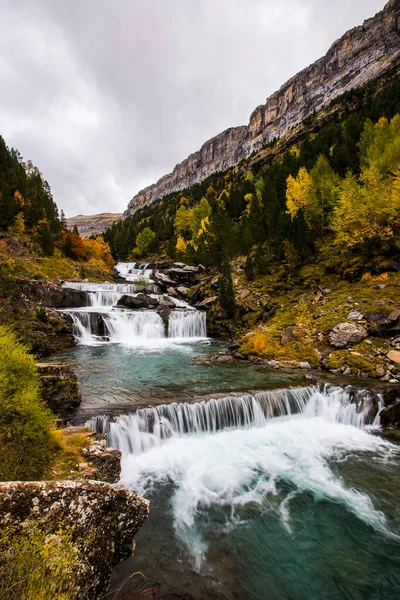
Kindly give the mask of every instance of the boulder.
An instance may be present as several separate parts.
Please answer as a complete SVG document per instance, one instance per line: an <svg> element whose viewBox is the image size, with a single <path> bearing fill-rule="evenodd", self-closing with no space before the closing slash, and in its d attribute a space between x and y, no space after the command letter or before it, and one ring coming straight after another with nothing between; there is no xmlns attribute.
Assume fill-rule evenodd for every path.
<svg viewBox="0 0 400 600"><path fill-rule="evenodd" d="M41 393L42 397L52 412L66 422L72 417L74 412L81 405L81 397L79 391L79 383L76 375L68 365L63 363L37 363L41 384Z"/></svg>
<svg viewBox="0 0 400 600"><path fill-rule="evenodd" d="M153 298L146 294L142 293L138 293L136 296L124 295L118 300L117 305L119 307L123 307L128 308L133 310L142 309L150 309L155 308L158 304L157 298Z"/></svg>
<svg viewBox="0 0 400 600"><path fill-rule="evenodd" d="M0 484L0 520L3 532L18 536L23 535L24 530L31 522L47 533L56 535L60 528L71 534L71 539L78 552L75 571L80 589L85 591L80 597L95 599L104 593L113 567L132 555L134 536L143 524L149 513L149 502L123 487L97 481L61 481L59 482L9 482Z"/></svg>
<svg viewBox="0 0 400 600"><path fill-rule="evenodd" d="M329 343L332 346L336 348L344 348L351 345L359 343L365 339L368 335L368 331L364 327L346 322L339 324L333 328L328 337Z"/></svg>

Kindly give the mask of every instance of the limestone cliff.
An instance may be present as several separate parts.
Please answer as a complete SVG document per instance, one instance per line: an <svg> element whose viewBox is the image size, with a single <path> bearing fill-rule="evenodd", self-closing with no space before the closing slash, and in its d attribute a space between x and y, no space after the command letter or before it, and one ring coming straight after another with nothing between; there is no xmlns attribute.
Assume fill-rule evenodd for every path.
<svg viewBox="0 0 400 600"><path fill-rule="evenodd" d="M236 164L276 138L280 138L315 112L319 111L333 100L345 92L363 85L378 78L398 64L400 57L400 0L390 0L382 11L362 25L349 31L331 46L326 55L293 77L268 99L265 104L258 107L253 111L248 126L244 126L228 129L205 143L201 148L175 167L172 173L164 176L156 183L139 192L130 202L123 216L127 217L140 208L170 193L182 190L202 181L214 172L223 171Z"/></svg>
<svg viewBox="0 0 400 600"><path fill-rule="evenodd" d="M121 217L121 213L102 213L100 214L87 216L85 215L79 215L67 219L67 227L70 229L77 227L81 237L88 237L92 235L99 235L111 227L114 221L118 221Z"/></svg>

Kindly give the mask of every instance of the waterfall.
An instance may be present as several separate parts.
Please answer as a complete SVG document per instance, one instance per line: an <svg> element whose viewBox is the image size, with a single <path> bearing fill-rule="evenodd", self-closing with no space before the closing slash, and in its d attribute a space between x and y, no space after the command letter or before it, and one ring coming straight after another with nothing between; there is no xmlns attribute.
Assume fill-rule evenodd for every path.
<svg viewBox="0 0 400 600"><path fill-rule="evenodd" d="M100 342L118 343L128 345L143 340L165 338L165 329L163 321L157 313L153 311L134 311L130 312L121 310L111 311L107 313L92 313L81 311L71 311L69 313L73 320L73 331L78 343L85 345L94 345Z"/></svg>
<svg viewBox="0 0 400 600"><path fill-rule="evenodd" d="M152 272L152 269L147 269L146 266L142 269L136 268L136 262L117 263L116 268L120 276L128 281L133 281L148 280Z"/></svg>
<svg viewBox="0 0 400 600"><path fill-rule="evenodd" d="M99 432L108 432L108 446L121 450L125 454L140 454L153 447L161 445L166 439L187 434L214 433L223 429L259 427L265 426L267 421L275 417L298 415L307 418L319 417L329 422L336 422L362 429L369 424L373 424L376 410L376 400L369 391L326 386L322 389L313 386L298 388L259 392L240 396L235 395L193 403L174 403L140 409L134 414L118 416L114 421L104 416L92 418L88 423L92 430Z"/></svg>
<svg viewBox="0 0 400 600"><path fill-rule="evenodd" d="M168 326L168 338L203 338L207 336L206 325L206 313L201 311L191 310L174 310L170 316Z"/></svg>
<svg viewBox="0 0 400 600"><path fill-rule="evenodd" d="M90 292L88 296L89 298L90 305L94 307L111 307L115 305L122 296L122 294L115 291L110 291L104 290L106 291L98 291Z"/></svg>
<svg viewBox="0 0 400 600"><path fill-rule="evenodd" d="M105 325L110 341L114 343L119 343L128 345L138 338L145 339L159 339L165 337L165 329L164 324L161 318L155 311L142 311L126 312L124 311L112 312L104 316Z"/></svg>

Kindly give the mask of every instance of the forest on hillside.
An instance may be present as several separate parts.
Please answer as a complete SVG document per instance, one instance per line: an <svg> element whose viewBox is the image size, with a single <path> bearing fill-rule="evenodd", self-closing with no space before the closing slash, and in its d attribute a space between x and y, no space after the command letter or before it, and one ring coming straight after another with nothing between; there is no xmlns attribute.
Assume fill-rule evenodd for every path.
<svg viewBox="0 0 400 600"><path fill-rule="evenodd" d="M390 259L399 254L400 207L400 78L396 76L378 89L376 83L360 90L349 92L335 102L342 104L343 109L336 118L292 147L270 166L247 169L245 164L221 174L216 174L187 190L168 196L138 211L126 220L116 223L105 233L104 238L110 245L114 258L121 260L158 253L193 264L198 263L219 268L235 256L247 255L246 270L249 279L268 270L268 265L277 261L286 263L289 269L295 270L299 265L317 260L328 269L351 278L356 277L377 258ZM346 107L358 103L358 109L351 113Z"/></svg>

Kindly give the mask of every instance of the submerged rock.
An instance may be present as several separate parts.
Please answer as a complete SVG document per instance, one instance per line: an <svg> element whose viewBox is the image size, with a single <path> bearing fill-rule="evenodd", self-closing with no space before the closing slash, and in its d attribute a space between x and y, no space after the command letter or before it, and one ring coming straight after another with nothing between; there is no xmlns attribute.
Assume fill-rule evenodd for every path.
<svg viewBox="0 0 400 600"><path fill-rule="evenodd" d="M106 587L113 567L132 555L134 536L143 524L149 513L149 502L124 488L97 481L62 481L60 482L9 482L0 484L0 518L5 534L9 530L15 535L23 535L24 528L31 522L47 533L56 535L60 527L71 533L72 540L78 551L76 568L80 589L85 591L81 597L95 599L103 593Z"/></svg>
<svg viewBox="0 0 400 600"><path fill-rule="evenodd" d="M365 339L368 335L368 331L364 327L357 325L353 323L341 323L333 328L328 337L330 345L337 348L344 348L351 345L359 343Z"/></svg>

